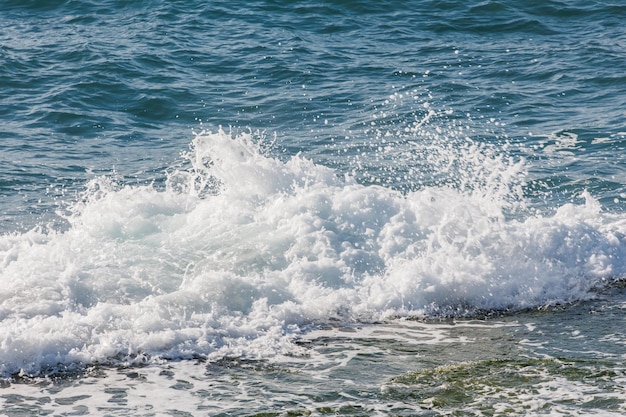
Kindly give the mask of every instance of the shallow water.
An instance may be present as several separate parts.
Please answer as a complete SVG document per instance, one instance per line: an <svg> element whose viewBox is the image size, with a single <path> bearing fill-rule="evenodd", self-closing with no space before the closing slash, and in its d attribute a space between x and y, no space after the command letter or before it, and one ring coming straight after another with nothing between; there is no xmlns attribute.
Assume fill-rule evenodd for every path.
<svg viewBox="0 0 626 417"><path fill-rule="evenodd" d="M86 414L113 415L421 415L621 415L624 411L624 386L626 371L623 365L625 339L621 328L624 294L615 297L546 311L530 312L485 320L454 320L431 322L400 320L364 325L317 327L299 339L298 344L303 350L292 356L284 356L265 361L249 361L239 358L226 358L216 362L196 361L171 361L135 367L91 367L82 374L60 377L27 379L5 383L1 395L6 415L82 415Z"/></svg>

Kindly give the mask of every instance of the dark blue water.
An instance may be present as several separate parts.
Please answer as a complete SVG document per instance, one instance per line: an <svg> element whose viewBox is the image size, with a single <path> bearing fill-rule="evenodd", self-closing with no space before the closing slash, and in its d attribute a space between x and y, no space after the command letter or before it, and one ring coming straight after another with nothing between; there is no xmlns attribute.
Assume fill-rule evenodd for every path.
<svg viewBox="0 0 626 417"><path fill-rule="evenodd" d="M294 339L311 337L311 350L325 358L311 364L285 362L279 366L323 380L331 375L344 381L333 389L349 394L324 396L325 385L299 409L296 391L292 404L226 388L242 374L272 392L271 369L240 365L207 369L202 381L221 380L228 406L207 405L207 393L194 393L199 408L171 407L193 413L207 410L239 414L301 412L370 415L434 415L452 412L483 415L501 412L497 405L478 406L494 386L482 379L485 365L506 381L500 364L550 375L543 390L512 402L511 409L526 411L534 398L556 415L623 412L624 394L597 373L612 372L616 382L625 375L614 352L578 356L575 337L624 342L624 334L612 324L623 320L620 283L626 270L626 30L626 5L619 1L247 1L0 1L0 279L1 360L3 376L55 374L60 368L80 372L99 363L116 366L170 359L297 356ZM342 335L307 336L315 326L379 322L398 317L483 317L485 311L527 312L548 307L548 318L519 315L484 330L486 339L502 332L521 341L527 362L505 362L513 344L498 345L474 375L479 387L466 402L455 392L435 392L417 376L395 377L423 367L447 384L473 370L445 373L441 367L473 359L464 348L466 334L450 330L454 348L442 359L401 369L407 347L390 341L413 333L413 327L367 330L346 347ZM561 312L550 308L594 299L610 317L602 334L589 318L563 346L548 348L548 330ZM364 370L360 361L340 370L354 351L362 352L368 365L388 353L390 372L353 392L342 385ZM602 392L596 405L570 398L562 387L570 383L582 394ZM99 399L88 393L85 404L55 411L98 413ZM122 404L118 415L149 415L150 410ZM6 404L19 403L21 385L6 383L18 393L3 396ZM564 371L571 362L585 369L576 375ZM99 384L113 384L114 376L95 377ZM418 334L449 332L435 326ZM550 381L561 387L549 398ZM544 358L564 358L557 366ZM297 387L305 381L284 377ZM583 351L607 350L602 344ZM266 407L250 405L261 398Z"/></svg>

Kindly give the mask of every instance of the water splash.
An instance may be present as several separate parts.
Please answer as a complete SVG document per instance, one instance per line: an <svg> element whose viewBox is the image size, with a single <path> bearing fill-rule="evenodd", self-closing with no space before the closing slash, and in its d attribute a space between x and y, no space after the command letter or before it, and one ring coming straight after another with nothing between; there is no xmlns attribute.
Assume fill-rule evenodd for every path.
<svg viewBox="0 0 626 417"><path fill-rule="evenodd" d="M589 298L597 284L621 278L625 274L626 220L603 213L597 201L586 192L582 203L563 205L551 217L528 213L510 217L511 203L524 203L518 192L525 166L490 145L479 144L466 135L441 147L444 136L424 136L424 124L415 123L421 142L401 152L415 152L451 179L406 192L375 184L361 184L355 179L296 155L284 162L262 151L249 133L233 136L222 131L198 133L185 157L186 165L171 168L164 186L128 185L106 178L93 179L68 214L69 229L56 232L33 231L0 237L0 346L4 360L0 370L5 375L21 372L32 374L99 363L138 363L169 358L218 358L229 356L263 357L302 351L291 342L310 324L335 320L364 322L402 316L472 315L485 310L515 310Z"/></svg>

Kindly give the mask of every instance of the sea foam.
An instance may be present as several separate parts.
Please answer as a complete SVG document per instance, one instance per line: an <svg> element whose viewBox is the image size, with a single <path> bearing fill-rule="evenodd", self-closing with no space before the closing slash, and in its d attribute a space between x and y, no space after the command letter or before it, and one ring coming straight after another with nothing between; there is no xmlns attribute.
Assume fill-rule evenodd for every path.
<svg viewBox="0 0 626 417"><path fill-rule="evenodd" d="M225 356L265 357L302 352L292 341L311 324L333 321L360 322L415 316L469 316L486 311L523 309L590 298L594 289L625 275L626 219L605 213L593 197L584 192L579 203L569 203L545 215L533 211L510 213L511 192L506 181L524 174L524 166L466 139L464 147L449 149L448 160L479 178L469 186L467 177L451 185L427 186L405 193L381 185L366 185L296 154L285 162L262 151L249 134L231 135L221 131L197 133L183 164L170 170L164 185L128 185L107 177L92 180L67 214L68 230L46 232L39 230L0 236L0 337L1 373L6 376L17 373L39 374L100 363L137 363L173 358L219 359Z"/></svg>

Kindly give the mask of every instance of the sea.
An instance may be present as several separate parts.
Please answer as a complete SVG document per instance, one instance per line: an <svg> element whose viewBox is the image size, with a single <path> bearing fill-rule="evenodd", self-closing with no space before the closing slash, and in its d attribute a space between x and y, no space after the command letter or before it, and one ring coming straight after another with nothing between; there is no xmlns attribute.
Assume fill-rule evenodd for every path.
<svg viewBox="0 0 626 417"><path fill-rule="evenodd" d="M0 415L17 416L624 416L626 412L626 2L619 0L233 0L0 0Z"/></svg>

